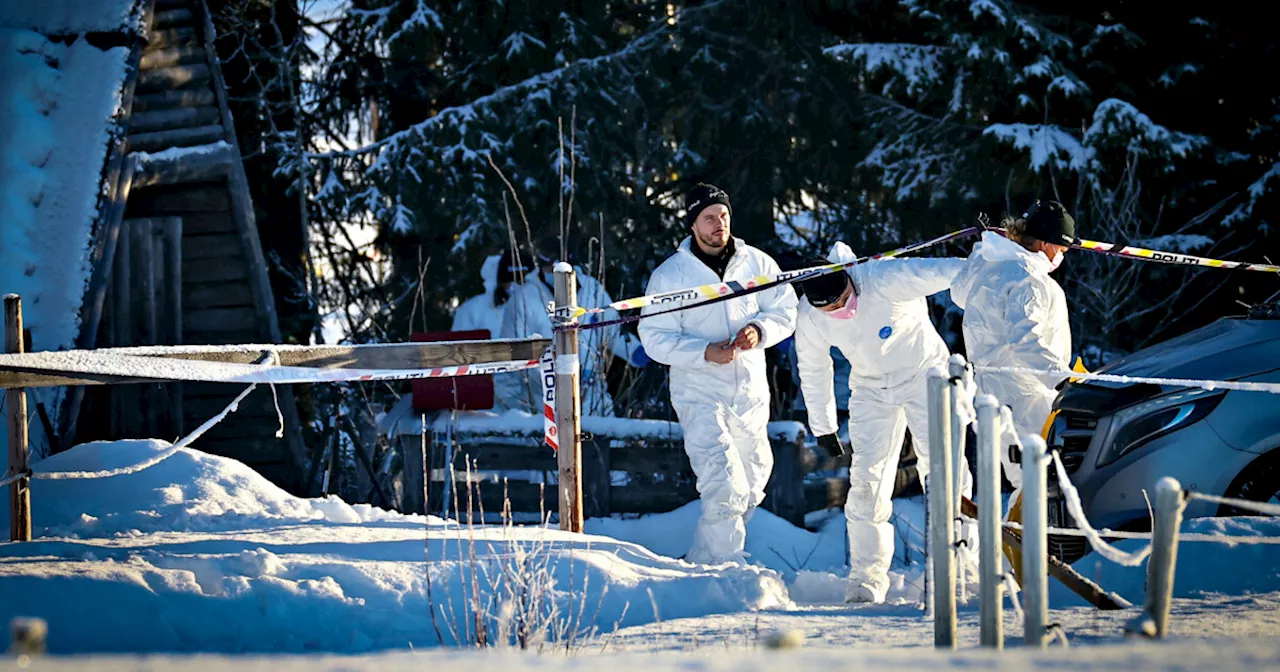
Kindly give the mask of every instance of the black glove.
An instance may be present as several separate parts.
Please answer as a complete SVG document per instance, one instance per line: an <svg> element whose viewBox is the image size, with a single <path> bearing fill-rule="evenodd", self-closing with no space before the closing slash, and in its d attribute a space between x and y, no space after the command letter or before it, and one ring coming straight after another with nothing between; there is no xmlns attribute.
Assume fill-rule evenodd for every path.
<svg viewBox="0 0 1280 672"><path fill-rule="evenodd" d="M827 452L832 458L838 458L851 453L848 447L841 442L837 435L833 433L826 435L818 436L816 439L817 444Z"/></svg>
<svg viewBox="0 0 1280 672"><path fill-rule="evenodd" d="M1010 463L1015 464L1021 464L1021 448L1016 444L1010 444L1007 449Z"/></svg>

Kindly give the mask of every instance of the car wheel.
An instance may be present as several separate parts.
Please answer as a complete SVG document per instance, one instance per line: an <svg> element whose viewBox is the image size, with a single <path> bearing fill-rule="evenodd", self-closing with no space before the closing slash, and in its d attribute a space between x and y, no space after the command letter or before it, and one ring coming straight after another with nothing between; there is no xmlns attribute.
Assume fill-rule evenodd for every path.
<svg viewBox="0 0 1280 672"><path fill-rule="evenodd" d="M1225 493L1226 497L1273 504L1280 503L1280 450L1273 450L1254 461L1239 475ZM1223 504L1219 506L1218 517L1240 516L1258 516L1258 513Z"/></svg>

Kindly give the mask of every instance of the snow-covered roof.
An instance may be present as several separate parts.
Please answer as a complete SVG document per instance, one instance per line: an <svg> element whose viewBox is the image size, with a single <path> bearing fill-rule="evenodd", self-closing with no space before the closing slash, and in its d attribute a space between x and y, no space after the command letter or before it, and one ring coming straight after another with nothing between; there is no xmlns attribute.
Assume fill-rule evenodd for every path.
<svg viewBox="0 0 1280 672"><path fill-rule="evenodd" d="M87 0L0 3L0 255L0 292L22 295L25 321L37 350L56 350L73 346L78 333L80 311L90 270L89 256L113 117L119 109L129 49L122 47L99 49L82 36L68 42L47 38L69 27L92 29L123 25L116 11L129 4L120 0ZM40 31L10 25L42 25Z"/></svg>
<svg viewBox="0 0 1280 672"><path fill-rule="evenodd" d="M139 0L14 0L0 3L0 27L30 30L46 35L72 35L101 32L133 32L141 26L142 4Z"/></svg>

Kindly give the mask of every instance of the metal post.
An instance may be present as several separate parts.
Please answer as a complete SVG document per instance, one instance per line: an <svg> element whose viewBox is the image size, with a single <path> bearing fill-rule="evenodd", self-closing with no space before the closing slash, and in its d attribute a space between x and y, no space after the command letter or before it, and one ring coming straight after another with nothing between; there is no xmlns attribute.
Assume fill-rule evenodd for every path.
<svg viewBox="0 0 1280 672"><path fill-rule="evenodd" d="M27 402L24 388L11 388L6 391L6 403L8 434L8 473L12 476L29 472L29 442L27 420ZM32 535L30 492L30 478L22 477L10 484L10 519L11 541L31 541ZM25 349L21 298L16 294L9 294L4 297L5 337L5 353L23 353Z"/></svg>
<svg viewBox="0 0 1280 672"><path fill-rule="evenodd" d="M1047 498L1046 487L1048 459L1045 443L1041 437L1029 433L1021 436L1022 446L1023 499L1022 518L1023 531L1022 544L1022 562L1024 609L1024 641L1027 646L1045 648L1048 616L1047 533Z"/></svg>
<svg viewBox="0 0 1280 672"><path fill-rule="evenodd" d="M948 366L951 379L950 411L951 455L951 492L954 511L960 511L960 504L963 488L966 465L965 461L966 427L963 423L959 409L963 401L961 397L961 383L967 384L972 378L972 374L963 355L955 354L950 357ZM969 597L967 590L966 569L961 554L969 549L962 549L958 541L964 538L964 525L960 521L960 516L956 516L953 526L957 528L955 532L955 561L960 593L959 598L961 602L967 604Z"/></svg>
<svg viewBox="0 0 1280 672"><path fill-rule="evenodd" d="M555 332L554 344L556 357L555 365L557 394L556 398L557 432L559 443L557 456L559 476L559 507L560 529L575 532L583 532L582 484L580 476L581 453L579 367L578 335L575 320L566 324L571 328ZM554 296L556 308L576 309L576 277L573 269L568 263L560 262L554 266Z"/></svg>
<svg viewBox="0 0 1280 672"><path fill-rule="evenodd" d="M1174 478L1164 477L1157 483L1156 490L1155 517L1152 541L1152 551L1148 564L1148 586L1145 610L1154 618L1156 638L1164 638L1167 633L1173 592L1179 529L1181 524L1185 501L1180 483Z"/></svg>
<svg viewBox="0 0 1280 672"><path fill-rule="evenodd" d="M980 395L975 401L977 420L977 476L975 486L977 490L979 515L978 531L979 543L980 646L1003 649L1003 622L1002 611L1003 589L1001 552L1001 507L999 402L992 395Z"/></svg>
<svg viewBox="0 0 1280 672"><path fill-rule="evenodd" d="M951 425L950 421L952 388L946 371L940 367L930 370L928 379L929 445L929 486L927 490L930 545L930 557L932 564L935 647L955 649L957 636L955 587L956 579L953 549L954 502L951 474Z"/></svg>

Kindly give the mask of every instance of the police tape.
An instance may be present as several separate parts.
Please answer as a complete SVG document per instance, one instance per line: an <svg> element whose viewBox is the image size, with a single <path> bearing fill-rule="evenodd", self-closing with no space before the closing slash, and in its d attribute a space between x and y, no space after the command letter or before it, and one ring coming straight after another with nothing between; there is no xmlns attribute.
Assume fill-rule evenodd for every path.
<svg viewBox="0 0 1280 672"><path fill-rule="evenodd" d="M788 284L847 269L866 262L897 257L977 234L985 229L980 226L974 226L921 242L915 243L886 252L850 261L816 266L769 275L758 275L744 281L731 281L667 291L613 302L605 306L593 308L547 306L558 331L566 324L582 316L613 310L620 311L637 309L655 305L676 304L676 307L648 314L635 315L575 326L579 330L595 329L631 322L658 315L685 310L751 294L781 285Z"/></svg>
<svg viewBox="0 0 1280 672"><path fill-rule="evenodd" d="M288 384L390 380L411 380L476 375L489 375L530 369L539 366L539 359L501 361L416 369L326 369L297 366L278 366L267 364L248 364L162 358L144 355L130 355L100 351L60 351L0 355L0 368L42 372L54 375L80 375L143 380L278 384Z"/></svg>
<svg viewBox="0 0 1280 672"><path fill-rule="evenodd" d="M544 442L555 451L558 451L558 428L555 410L556 392L556 381L555 358L552 347L547 349L539 360L539 372L542 385L543 398Z"/></svg>
<svg viewBox="0 0 1280 672"><path fill-rule="evenodd" d="M1197 266L1212 268L1280 273L1280 265L1262 264L1215 259L1186 254L1161 251L1129 245L1125 242L1114 243L1080 239L1078 243L1072 245L1071 248L1112 256L1117 256L1168 264ZM995 227L989 229L1001 235L1007 235L1003 229Z"/></svg>
<svg viewBox="0 0 1280 672"><path fill-rule="evenodd" d="M1045 370L1016 367L998 367L974 365L975 371L986 373L1000 373L1030 375L1043 378L1050 378L1084 380L1093 380L1125 384L1143 383L1182 388L1200 388L1208 391L1225 390L1260 392L1280 394L1280 383L1230 381L1134 376L1097 373L1087 373L1062 369L1053 369Z"/></svg>

